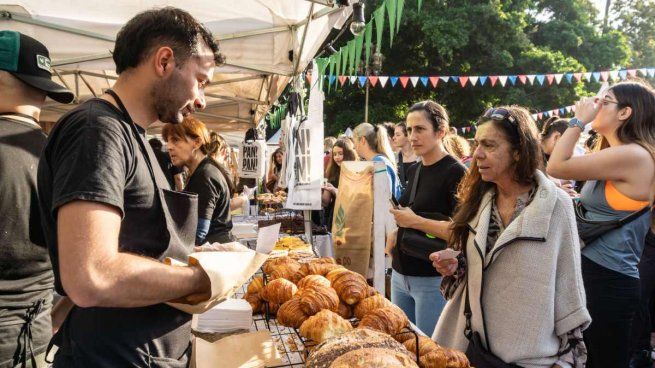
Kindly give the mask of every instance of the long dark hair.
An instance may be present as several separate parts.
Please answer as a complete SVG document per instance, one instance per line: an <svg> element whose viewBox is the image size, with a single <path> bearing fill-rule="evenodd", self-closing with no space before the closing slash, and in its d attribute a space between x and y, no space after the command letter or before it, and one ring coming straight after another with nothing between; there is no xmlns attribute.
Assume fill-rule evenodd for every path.
<svg viewBox="0 0 655 368"><path fill-rule="evenodd" d="M276 159L276 155L279 154L285 155L284 154L284 150L281 148L277 148L273 153L271 157L271 167L275 167L278 172L281 170L282 166L282 164L278 164Z"/></svg>
<svg viewBox="0 0 655 368"><path fill-rule="evenodd" d="M518 155L518 159L513 163L513 180L524 185L536 182L535 173L538 169L542 169L542 154L536 125L530 114L525 108L517 106L504 106L500 108L508 111L510 116L514 118L515 123L510 123L507 119L500 121L482 118L479 121L478 126L485 124L492 124L501 131L510 144L513 152ZM474 157L469 171L459 184L457 194L458 204L453 217L452 233L449 241L453 248L459 250L466 246L469 233L468 224L476 215L479 210L483 197L488 191L494 188L495 184L483 181L478 169L477 161Z"/></svg>
<svg viewBox="0 0 655 368"><path fill-rule="evenodd" d="M335 142L332 149L336 147L342 148L344 156L343 161L357 161L357 154L352 143L349 139L340 139ZM339 185L338 183L340 176L340 166L335 163L333 154L326 171L326 177L330 183Z"/></svg>

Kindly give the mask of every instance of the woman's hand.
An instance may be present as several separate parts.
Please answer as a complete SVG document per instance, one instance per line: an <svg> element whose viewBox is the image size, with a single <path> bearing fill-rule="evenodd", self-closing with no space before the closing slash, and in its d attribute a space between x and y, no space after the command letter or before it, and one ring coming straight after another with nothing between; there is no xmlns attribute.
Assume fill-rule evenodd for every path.
<svg viewBox="0 0 655 368"><path fill-rule="evenodd" d="M590 123L594 120L600 109L601 103L597 97L585 97L576 103L575 108L575 118L576 118L586 125Z"/></svg>
<svg viewBox="0 0 655 368"><path fill-rule="evenodd" d="M337 193L338 193L338 189L331 184L332 183L327 182L322 188L323 189L330 192L332 194L336 197Z"/></svg>
<svg viewBox="0 0 655 368"><path fill-rule="evenodd" d="M451 258L443 260L441 259L440 255L446 251L438 251L430 254L429 258L432 262L433 266L442 276L451 276L457 271L458 263L457 258Z"/></svg>
<svg viewBox="0 0 655 368"><path fill-rule="evenodd" d="M420 217L413 212L411 208L405 207L398 207L398 209L390 209L390 213L393 215L397 225L400 227L409 228L416 228L416 225Z"/></svg>

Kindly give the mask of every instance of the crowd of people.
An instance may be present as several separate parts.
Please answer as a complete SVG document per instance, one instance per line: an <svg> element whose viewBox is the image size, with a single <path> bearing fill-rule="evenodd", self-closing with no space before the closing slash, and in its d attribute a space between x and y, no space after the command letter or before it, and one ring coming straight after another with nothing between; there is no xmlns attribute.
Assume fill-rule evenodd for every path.
<svg viewBox="0 0 655 368"><path fill-rule="evenodd" d="M464 350L475 367L652 367L653 293L655 289L655 239L652 210L655 187L655 90L642 80L616 83L597 96L580 99L572 119L553 118L544 122L540 132L526 107L496 106L481 112L472 142L456 134L446 108L433 100L411 105L402 123L357 124L351 137L325 138L325 178L322 188L323 222L331 227L343 162L360 160L382 162L394 205L390 212L398 228L388 233L385 249L391 263L391 299L419 329L444 346ZM66 113L46 137L38 123L46 96L64 104L73 101L73 93L52 81L49 68L34 62L48 57L48 50L40 42L15 31L0 31L0 48L7 50L0 60L0 226L0 367L46 367L50 347L54 346L53 367L189 366L191 316L164 303L171 301L192 303L204 300L212 293L209 279L200 266L176 267L159 262L167 257L183 259L201 243L233 241L231 212L249 202L250 189L239 192L232 150L217 132L211 132L192 113L205 107L204 89L223 60L212 35L188 13L172 7L139 13L119 31L112 56L119 76L112 88ZM273 152L263 187L276 193L285 153L280 149ZM161 140L146 141L146 129L158 120L164 123ZM594 133L580 145L589 125ZM53 302L53 290L63 297Z"/></svg>

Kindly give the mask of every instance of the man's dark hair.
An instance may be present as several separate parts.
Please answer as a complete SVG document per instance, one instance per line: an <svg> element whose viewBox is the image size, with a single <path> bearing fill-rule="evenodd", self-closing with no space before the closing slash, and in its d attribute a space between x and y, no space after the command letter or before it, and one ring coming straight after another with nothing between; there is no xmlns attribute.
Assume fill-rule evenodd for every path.
<svg viewBox="0 0 655 368"><path fill-rule="evenodd" d="M215 61L218 66L224 62L224 57L220 54L218 45L209 31L186 11L172 7L167 7L160 9L149 10L138 14L126 23L118 33L113 54L113 59L116 65L116 73L119 74L128 69L136 67L156 50L160 47L168 46L173 50L176 61L176 65L180 66L184 64L190 56L197 53L199 37L211 49L215 56Z"/></svg>
<svg viewBox="0 0 655 368"><path fill-rule="evenodd" d="M389 137L393 137L395 133L395 124L391 122L383 122L382 124L387 131L388 138Z"/></svg>
<svg viewBox="0 0 655 368"><path fill-rule="evenodd" d="M546 139L550 137L554 132L558 132L563 135L568 128L568 119L563 119L557 116L553 116L546 120L543 125L541 133L542 138Z"/></svg>

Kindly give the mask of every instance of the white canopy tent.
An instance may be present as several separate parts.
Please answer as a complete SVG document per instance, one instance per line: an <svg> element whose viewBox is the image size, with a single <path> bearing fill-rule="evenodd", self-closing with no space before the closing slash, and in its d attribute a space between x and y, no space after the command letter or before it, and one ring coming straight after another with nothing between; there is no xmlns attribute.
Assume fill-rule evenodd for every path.
<svg viewBox="0 0 655 368"><path fill-rule="evenodd" d="M212 83L205 89L208 108L196 115L211 128L221 132L242 132L260 121L270 106L282 92L292 76L300 74L311 61L333 28L341 28L348 19L352 8L335 6L332 0L263 0L218 1L198 0L59 0L55 1L33 0L0 0L0 28L20 31L44 43L50 50L53 68L57 78L76 93L76 104L101 93L112 85L116 77L110 53L117 33L124 23L140 11L167 6L174 6L186 10L206 25L218 40L222 52L226 57L226 64L216 70ZM42 114L43 121L53 121L75 105L64 105L48 100Z"/></svg>

